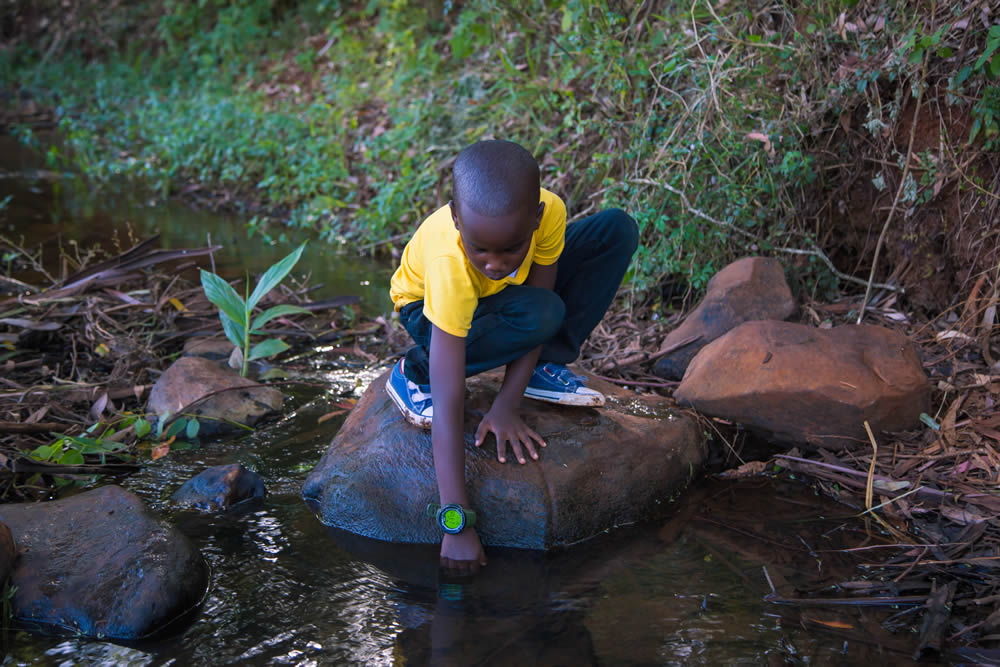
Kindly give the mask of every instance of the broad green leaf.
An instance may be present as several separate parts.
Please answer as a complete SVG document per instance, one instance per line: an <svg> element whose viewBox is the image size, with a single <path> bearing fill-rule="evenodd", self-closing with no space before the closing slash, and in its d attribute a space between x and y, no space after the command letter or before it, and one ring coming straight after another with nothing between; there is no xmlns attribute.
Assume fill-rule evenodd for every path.
<svg viewBox="0 0 1000 667"><path fill-rule="evenodd" d="M309 311L301 307L289 304L284 304L273 307L266 310L255 318L251 326L251 333L258 333L258 329L271 320L277 317L289 314L295 314L304 313L311 314Z"/></svg>
<svg viewBox="0 0 1000 667"><path fill-rule="evenodd" d="M73 449L67 451L60 457L59 462L64 465L79 465L84 463L84 458L82 453Z"/></svg>
<svg viewBox="0 0 1000 667"><path fill-rule="evenodd" d="M135 432L137 437L141 439L150 433L152 428L150 422L143 418L138 418L135 423Z"/></svg>
<svg viewBox="0 0 1000 667"><path fill-rule="evenodd" d="M248 359L250 361L257 359L269 357L289 349L289 346L279 339L269 339L251 347Z"/></svg>
<svg viewBox="0 0 1000 667"><path fill-rule="evenodd" d="M278 285L291 270L298 261L306 246L306 242L303 242L299 247L287 256L269 268L260 279L254 290L247 301L247 309L251 312L260 300L260 299Z"/></svg>
<svg viewBox="0 0 1000 667"><path fill-rule="evenodd" d="M183 417L179 417L167 427L163 437L167 439L177 435L187 427L187 419Z"/></svg>
<svg viewBox="0 0 1000 667"><path fill-rule="evenodd" d="M187 439L191 440L197 437L200 427L199 421L195 418L191 418L188 422L186 428L186 435Z"/></svg>
<svg viewBox="0 0 1000 667"><path fill-rule="evenodd" d="M55 445L43 445L36 448L30 452L30 456L36 460L47 461L52 457Z"/></svg>
<svg viewBox="0 0 1000 667"><path fill-rule="evenodd" d="M220 319L222 323L223 329L228 340L241 349L244 342L244 328L241 323L233 320L220 311Z"/></svg>
<svg viewBox="0 0 1000 667"><path fill-rule="evenodd" d="M210 272L201 269L201 280L204 292L209 301L218 307L222 313L227 315L236 322L241 322L245 321L247 309L243 300L233 288L225 280Z"/></svg>

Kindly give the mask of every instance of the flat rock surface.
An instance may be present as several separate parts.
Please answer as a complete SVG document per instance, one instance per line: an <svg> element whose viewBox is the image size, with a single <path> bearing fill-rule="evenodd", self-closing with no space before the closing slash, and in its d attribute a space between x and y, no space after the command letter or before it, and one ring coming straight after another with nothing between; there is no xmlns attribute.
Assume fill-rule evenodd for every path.
<svg viewBox="0 0 1000 667"><path fill-rule="evenodd" d="M785 320L796 312L796 305L786 280L781 264L775 258L747 257L731 263L715 274L708 284L705 297L677 328L670 332L662 343L661 349L666 350L687 340L694 339L661 358L654 367L655 374L673 380L681 379L689 363L703 347L743 322L758 320Z"/></svg>
<svg viewBox="0 0 1000 667"><path fill-rule="evenodd" d="M154 516L136 495L115 486L105 486L60 500L41 503L0 505L0 520L8 525L20 551L11 576L11 584L17 587L12 606L15 620L94 638L129 640L152 635L197 606L208 587L208 568L200 552L180 531Z"/></svg>
<svg viewBox="0 0 1000 667"><path fill-rule="evenodd" d="M914 346L904 335L886 328L867 325L850 325L825 330L788 322L760 321L744 323L704 348L691 363L674 396L680 404L690 406L707 415L738 422L778 442L837 450L859 446L871 447L862 422L868 420L874 432L908 430L919 425L919 414L929 409L930 387Z"/></svg>
<svg viewBox="0 0 1000 667"><path fill-rule="evenodd" d="M205 436L232 431L238 428L226 423L231 421L251 427L266 416L280 410L283 400L283 393L272 387L255 386L256 382L240 375L217 361L192 356L179 358L159 377L150 392L147 410L159 416L169 412L173 414L197 400L213 392L219 392L194 405L188 412L199 417L200 428L199 434Z"/></svg>
<svg viewBox="0 0 1000 667"><path fill-rule="evenodd" d="M474 447L474 432L499 388L502 375L497 371L467 379L465 426L467 488L473 508L480 514L476 530L484 544L542 550L581 541L613 527L648 519L665 511L672 496L682 490L699 471L708 449L695 418L661 397L643 397L593 379L587 384L609 396L605 408L565 407L523 399L523 419L549 443L540 453L540 460L520 465L508 454L507 464L498 463L492 435L481 449ZM409 425L384 391L388 371L370 385L303 486L303 495L324 524L385 541L434 544L441 540L441 532L424 513L427 503L438 501L430 433Z"/></svg>

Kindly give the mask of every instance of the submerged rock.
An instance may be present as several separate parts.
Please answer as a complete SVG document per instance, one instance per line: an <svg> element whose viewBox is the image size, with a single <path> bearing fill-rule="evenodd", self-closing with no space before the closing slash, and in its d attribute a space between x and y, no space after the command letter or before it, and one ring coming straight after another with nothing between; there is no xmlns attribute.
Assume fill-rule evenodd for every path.
<svg viewBox="0 0 1000 667"><path fill-rule="evenodd" d="M208 568L198 549L178 530L154 516L136 495L115 486L106 486L60 500L42 503L0 505L0 520L8 524L21 552L10 581L17 588L12 605L14 619L58 631L69 631L86 637L125 640L137 639L154 634L199 605L208 587Z"/></svg>
<svg viewBox="0 0 1000 667"><path fill-rule="evenodd" d="M929 410L930 385L912 343L903 335L880 326L852 325L823 330L788 322L761 321L745 323L704 348L693 360L674 396L680 402L708 415L734 421L779 442L838 450L862 445L868 447L869 440L862 423L867 420L874 432L907 430L918 426L920 413Z"/></svg>
<svg viewBox="0 0 1000 667"><path fill-rule="evenodd" d="M673 380L681 379L689 363L703 347L743 322L758 320L785 320L796 312L796 305L786 280L782 266L775 258L747 257L736 261L723 268L709 281L705 297L677 328L669 332L660 349L666 349L692 338L696 339L660 359L653 369L657 375Z"/></svg>
<svg viewBox="0 0 1000 667"><path fill-rule="evenodd" d="M199 357L180 357L160 377L151 389L147 410L161 416L167 413L174 413L195 401L213 392L218 392L195 405L189 412L199 418L200 426L199 435L207 436L234 431L238 428L228 421L251 427L264 417L280 410L283 400L283 393L272 387L263 387L215 361Z"/></svg>
<svg viewBox="0 0 1000 667"><path fill-rule="evenodd" d="M708 448L693 415L674 409L663 398L638 396L609 384L591 380L590 385L608 395L608 404L601 409L565 407L524 399L521 412L527 424L545 439L548 446L540 451L540 459L520 466L509 453L506 465L498 462L492 437L481 449L474 446L474 432L500 387L501 373L494 372L467 379L465 426L465 472L470 503L478 514L477 532L484 544L542 550L584 540L614 527L650 518L664 511L668 502L698 473ZM442 533L424 513L427 504L438 500L430 433L409 425L384 391L388 372L370 385L303 486L303 495L324 524L376 539L395 542L438 543Z"/></svg>
<svg viewBox="0 0 1000 667"><path fill-rule="evenodd" d="M178 504L197 507L213 511L226 509L243 501L262 496L266 493L263 481L257 473L246 468L239 463L216 466L206 469L186 482L170 497Z"/></svg>

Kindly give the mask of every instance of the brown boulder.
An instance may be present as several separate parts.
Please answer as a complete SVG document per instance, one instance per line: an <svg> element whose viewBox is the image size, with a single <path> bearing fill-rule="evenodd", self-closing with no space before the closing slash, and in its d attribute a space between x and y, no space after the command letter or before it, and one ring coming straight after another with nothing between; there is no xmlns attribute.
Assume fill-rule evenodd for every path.
<svg viewBox="0 0 1000 667"><path fill-rule="evenodd" d="M709 281L705 297L677 328L670 332L663 342L661 351L681 344L678 349L661 358L654 367L654 372L659 376L674 380L681 379L689 363L704 346L744 322L758 320L785 320L796 312L796 305L786 280L782 266L775 258L747 257L736 261L723 268ZM690 343L682 345L683 341L694 338Z"/></svg>
<svg viewBox="0 0 1000 667"><path fill-rule="evenodd" d="M867 420L875 432L908 430L918 425L920 413L928 410L930 386L913 345L905 336L889 329L866 325L852 325L823 330L788 322L762 321L745 323L704 348L691 363L674 396L683 405L691 406L705 414L737 422L780 442L839 450L869 443L863 424Z"/></svg>
<svg viewBox="0 0 1000 667"><path fill-rule="evenodd" d="M607 394L607 404L600 409L564 407L525 399L522 403L523 419L549 443L536 462L499 464L492 437L481 449L474 446L474 431L498 391L502 375L496 371L468 379L465 418L465 466L470 503L478 513L477 532L485 544L543 550L584 540L614 527L650 518L664 511L671 500L699 470L707 452L704 436L692 415L672 408L665 399L638 395L591 379L589 385ZM376 539L395 542L437 543L442 533L424 513L427 504L438 500L430 434L407 423L385 392L386 373L370 385L303 486L303 495L324 524Z"/></svg>
<svg viewBox="0 0 1000 667"><path fill-rule="evenodd" d="M283 393L272 387L255 386L255 382L241 376L235 371L210 360L199 357L181 357L174 362L160 377L151 389L147 410L161 416L167 413L174 413L195 401L213 392L219 392L199 403L189 410L190 414L199 417L200 426L199 435L210 435L237 430L230 422L252 426L264 417L279 410L283 401Z"/></svg>

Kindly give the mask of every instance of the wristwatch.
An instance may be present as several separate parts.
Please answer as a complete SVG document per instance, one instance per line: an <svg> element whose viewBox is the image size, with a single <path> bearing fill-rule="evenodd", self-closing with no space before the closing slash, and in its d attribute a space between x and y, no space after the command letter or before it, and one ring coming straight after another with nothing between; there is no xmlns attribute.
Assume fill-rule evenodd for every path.
<svg viewBox="0 0 1000 667"><path fill-rule="evenodd" d="M426 508L426 515L434 518L441 529L447 534L458 534L467 526L474 526L476 522L476 511L464 508L458 504L447 504L443 506L436 503L429 503Z"/></svg>

